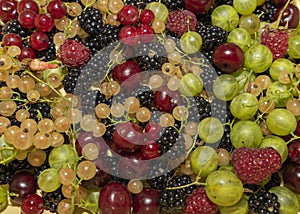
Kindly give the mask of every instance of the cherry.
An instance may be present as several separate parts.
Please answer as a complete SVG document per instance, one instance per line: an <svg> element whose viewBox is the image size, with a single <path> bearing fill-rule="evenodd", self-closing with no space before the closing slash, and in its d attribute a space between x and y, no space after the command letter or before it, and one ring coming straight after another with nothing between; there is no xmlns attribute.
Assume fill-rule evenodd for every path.
<svg viewBox="0 0 300 214"><path fill-rule="evenodd" d="M132 201L131 195L130 193L125 186L120 183L116 182L111 182L104 186L100 192L99 199L99 208L101 213L120 214L120 213L125 214L129 214L131 213Z"/></svg>
<svg viewBox="0 0 300 214"><path fill-rule="evenodd" d="M37 14L39 14L39 6L36 1L30 0L23 0L18 2L17 9L18 13L21 13L23 11L32 11L36 13Z"/></svg>
<svg viewBox="0 0 300 214"><path fill-rule="evenodd" d="M48 47L49 43L49 37L44 33L39 31L35 31L35 32L31 34L29 41L30 46L35 50L42 51L40 50L44 50Z"/></svg>
<svg viewBox="0 0 300 214"><path fill-rule="evenodd" d="M0 20L5 23L12 20L17 18L18 15L17 10L17 1L13 0L4 0L0 1Z"/></svg>
<svg viewBox="0 0 300 214"><path fill-rule="evenodd" d="M36 16L37 16L35 12L30 10L25 10L27 11L23 11L19 14L18 19L22 27L29 29L34 28L35 26L35 22L34 24L35 20Z"/></svg>
<svg viewBox="0 0 300 214"><path fill-rule="evenodd" d="M286 26L290 29L296 28L298 26L300 14L299 13L299 8L292 4L289 4L286 8L284 12L282 14L280 21L280 26ZM278 18L280 14L284 7L284 5L283 5L279 7L278 8L275 14L274 13L273 21L276 21Z"/></svg>
<svg viewBox="0 0 300 214"><path fill-rule="evenodd" d="M141 127L131 122L126 122L119 124L116 126L114 131L112 135L113 139L113 142L121 149L126 152L134 152L138 150L143 142L143 132Z"/></svg>
<svg viewBox="0 0 300 214"><path fill-rule="evenodd" d="M292 161L296 163L300 164L300 141L298 141L296 140L289 144L288 149L288 153L289 157L291 160Z"/></svg>
<svg viewBox="0 0 300 214"><path fill-rule="evenodd" d="M24 214L40 214L43 212L44 208L44 201L42 197L36 194L28 194L22 199L21 208L21 213Z"/></svg>
<svg viewBox="0 0 300 214"><path fill-rule="evenodd" d="M160 125L161 124L155 123L148 123L145 128L145 132L148 140L154 141L153 142L158 140L160 137L160 132L162 128Z"/></svg>
<svg viewBox="0 0 300 214"><path fill-rule="evenodd" d="M157 190L150 188L144 188L141 192L135 195L133 199L133 210L135 214L159 214L160 210L159 204L158 201L159 197L159 193Z"/></svg>
<svg viewBox="0 0 300 214"><path fill-rule="evenodd" d="M138 20L139 16L139 12L137 7L133 5L126 5L118 12L117 17L119 22L123 25L128 25L135 24Z"/></svg>
<svg viewBox="0 0 300 214"><path fill-rule="evenodd" d="M146 9L142 11L139 18L140 18L140 22L143 24L144 24L148 25L152 23L155 17L154 12L153 14L152 10Z"/></svg>
<svg viewBox="0 0 300 214"><path fill-rule="evenodd" d="M22 47L21 50L21 52L19 56L18 57L18 58L21 62L22 60L28 58L32 59L36 58L36 55L33 49L29 47Z"/></svg>
<svg viewBox="0 0 300 214"><path fill-rule="evenodd" d="M28 194L33 193L35 193L37 189L37 183L33 175L30 173L26 171L18 171L13 177L10 183L9 188L9 192L13 193L18 194L18 197L12 197L12 198L16 203L20 204L23 197Z"/></svg>
<svg viewBox="0 0 300 214"><path fill-rule="evenodd" d="M67 8L65 4L60 0L54 0L50 2L49 3L47 7L47 12L51 14L50 15L55 19L57 19L61 18L65 16L67 12Z"/></svg>
<svg viewBox="0 0 300 214"><path fill-rule="evenodd" d="M143 145L141 151L143 155L146 159L153 159L160 156L159 144L158 146L158 144L154 142L155 143L151 143L151 142L150 140L149 144L145 145Z"/></svg>
<svg viewBox="0 0 300 214"><path fill-rule="evenodd" d="M140 84L141 75L140 77L139 73L142 71L140 67L135 61L129 60L124 63L116 65L112 71L112 76L114 80L115 80L120 84L126 89L132 89Z"/></svg>
<svg viewBox="0 0 300 214"><path fill-rule="evenodd" d="M42 32L47 32L51 31L52 27L53 29L54 24L54 20L49 13L41 13L36 16L34 24L35 24L37 30L38 30Z"/></svg>
<svg viewBox="0 0 300 214"><path fill-rule="evenodd" d="M213 2L213 0L186 0L184 1L185 7L186 9L196 14L202 14L208 11L210 8Z"/></svg>
<svg viewBox="0 0 300 214"><path fill-rule="evenodd" d="M271 1L274 5L278 6L286 4L286 2L289 0L271 0Z"/></svg>
<svg viewBox="0 0 300 214"><path fill-rule="evenodd" d="M181 105L183 101L183 99L181 95L178 91L171 91L166 85L161 87L154 93L153 105L160 111L167 112L169 113L172 112L173 108L177 106L177 105Z"/></svg>
<svg viewBox="0 0 300 214"><path fill-rule="evenodd" d="M284 167L283 172L283 179L286 187L287 187L293 191L298 194L300 194L300 165L296 163L292 162L290 162Z"/></svg>
<svg viewBox="0 0 300 214"><path fill-rule="evenodd" d="M93 179L87 180L82 181L82 186L90 190L95 190L99 189L99 187L105 186L111 179L111 175L108 174L102 170L97 167L96 170L96 175L92 178Z"/></svg>
<svg viewBox="0 0 300 214"><path fill-rule="evenodd" d="M121 41L125 44L130 46L134 46L137 45L138 41L137 34L137 30L134 26L128 25L126 25L122 27L119 33L119 37Z"/></svg>
<svg viewBox="0 0 300 214"><path fill-rule="evenodd" d="M138 40L142 42L143 43L148 43L152 42L155 36L155 33L153 29L150 25L143 24L139 24L137 27L137 30Z"/></svg>
<svg viewBox="0 0 300 214"><path fill-rule="evenodd" d="M4 45L6 46L10 46L14 45L20 47L21 49L22 45L22 37L21 39L20 35L13 33L7 33L9 34L5 34L2 40Z"/></svg>
<svg viewBox="0 0 300 214"><path fill-rule="evenodd" d="M216 66L224 73L233 73L237 71L242 68L244 61L244 55L242 49L238 46L233 43L224 43L216 47L213 53L213 61Z"/></svg>

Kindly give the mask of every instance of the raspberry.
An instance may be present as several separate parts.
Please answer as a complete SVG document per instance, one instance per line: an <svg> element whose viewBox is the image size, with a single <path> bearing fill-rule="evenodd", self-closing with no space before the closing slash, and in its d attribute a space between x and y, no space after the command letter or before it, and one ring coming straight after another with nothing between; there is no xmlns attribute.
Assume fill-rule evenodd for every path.
<svg viewBox="0 0 300 214"><path fill-rule="evenodd" d="M249 184L258 184L258 183L279 170L281 166L281 157L279 153L275 149L270 147L264 148L250 148L242 147L234 150L232 153L231 159L234 167L235 172L242 182Z"/></svg>
<svg viewBox="0 0 300 214"><path fill-rule="evenodd" d="M199 188L194 190L186 199L186 207L184 211L185 214L199 214L197 213L206 214L216 214L217 212L217 205L210 201L205 192L205 190L204 186L202 186Z"/></svg>
<svg viewBox="0 0 300 214"><path fill-rule="evenodd" d="M288 35L287 31L283 30L277 30L279 29L272 30L266 27L262 33L261 40L261 44L262 44L268 47L271 51L273 55L273 60L275 60L279 58L284 58L285 54L286 55L288 47Z"/></svg>
<svg viewBox="0 0 300 214"><path fill-rule="evenodd" d="M170 12L166 21L166 28L171 31L179 35L180 36L187 32L188 30L188 26L191 31L196 31L198 24L197 18L196 18L195 14L187 10L175 10L171 12Z"/></svg>
<svg viewBox="0 0 300 214"><path fill-rule="evenodd" d="M60 47L59 49L60 53L59 51L60 58L63 64L64 64L71 67L76 67L84 65L87 63L91 55L90 50L78 41L76 40L66 40Z"/></svg>

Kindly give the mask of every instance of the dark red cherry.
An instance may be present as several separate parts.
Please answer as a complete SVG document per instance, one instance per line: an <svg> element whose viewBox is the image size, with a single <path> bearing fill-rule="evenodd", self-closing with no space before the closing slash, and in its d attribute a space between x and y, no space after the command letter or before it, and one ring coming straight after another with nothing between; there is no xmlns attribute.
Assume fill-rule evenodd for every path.
<svg viewBox="0 0 300 214"><path fill-rule="evenodd" d="M101 169L97 166L96 170L96 174L92 179L88 180L82 181L82 186L90 190L96 190L105 185L111 180L111 175L108 174Z"/></svg>
<svg viewBox="0 0 300 214"><path fill-rule="evenodd" d="M213 53L213 61L216 66L224 73L233 73L237 71L242 68L244 61L244 54L241 48L233 43L224 43L216 47Z"/></svg>
<svg viewBox="0 0 300 214"><path fill-rule="evenodd" d="M186 0L184 1L185 7L186 9L196 14L202 14L208 11L210 8L213 2L213 0Z"/></svg>
<svg viewBox="0 0 300 214"><path fill-rule="evenodd" d="M154 98L153 101L154 105L159 111L166 112L172 112L173 108L177 106L177 105L181 105L183 101L183 99L181 95L178 91L171 91L167 86L163 86L157 90L154 94Z"/></svg>
<svg viewBox="0 0 300 214"><path fill-rule="evenodd" d="M51 31L54 26L54 20L49 13L41 13L37 15L35 19L35 23L36 29L42 32L47 32Z"/></svg>
<svg viewBox="0 0 300 214"><path fill-rule="evenodd" d="M131 213L132 201L131 195L130 193L125 186L120 183L116 182L111 182L106 185L101 189L99 197L99 204L98 202L99 208L101 213L118 214L129 214Z"/></svg>
<svg viewBox="0 0 300 214"><path fill-rule="evenodd" d="M160 207L158 202L159 198L159 193L156 189L148 188L144 188L141 192L135 195L133 199L133 210L135 214L159 214L160 212Z"/></svg>
<svg viewBox="0 0 300 214"><path fill-rule="evenodd" d="M44 201L42 197L36 194L28 194L22 199L21 208L21 213L24 214L41 214L44 210Z"/></svg>
<svg viewBox="0 0 300 214"><path fill-rule="evenodd" d="M296 28L298 26L299 22L299 18L300 16L298 7L292 4L289 4L286 8L282 14L280 21L280 26L286 26L290 29ZM284 7L284 5L283 5L279 7L274 15L273 20L274 21L276 21L278 18L280 14Z"/></svg>
<svg viewBox="0 0 300 214"><path fill-rule="evenodd" d="M139 73L142 71L140 67L135 61L129 60L124 63L116 65L112 71L112 78L120 84L126 89L132 89L139 85L140 84L141 76Z"/></svg>
<svg viewBox="0 0 300 214"><path fill-rule="evenodd" d="M293 191L294 192L298 194L300 194L300 165L296 163L292 162L290 162L284 167L283 172L283 179L286 187L287 187Z"/></svg>
<svg viewBox="0 0 300 214"><path fill-rule="evenodd" d="M288 154L290 159L294 162L300 164L300 141L298 140L294 140L296 141L291 142L288 147Z"/></svg>
<svg viewBox="0 0 300 214"><path fill-rule="evenodd" d="M106 151L106 147L107 147L106 143L102 137L94 137L91 133L87 132L83 132L77 137L75 145L78 155L80 156L84 155L82 153L82 148L86 145L90 143L95 144L97 147L100 155L104 155L104 154Z"/></svg>

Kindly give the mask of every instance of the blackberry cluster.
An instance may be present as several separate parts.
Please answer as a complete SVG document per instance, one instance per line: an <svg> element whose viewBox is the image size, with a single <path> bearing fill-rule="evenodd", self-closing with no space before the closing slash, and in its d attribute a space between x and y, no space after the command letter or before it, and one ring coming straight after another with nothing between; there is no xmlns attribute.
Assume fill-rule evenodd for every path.
<svg viewBox="0 0 300 214"><path fill-rule="evenodd" d="M157 142L157 143L159 146L162 153L163 154L167 152L172 148L175 143L177 143L177 139L179 136L179 134L177 130L173 127L169 126L170 127L166 127L163 134L161 136Z"/></svg>
<svg viewBox="0 0 300 214"><path fill-rule="evenodd" d="M49 212L56 213L57 211L57 207L59 202L64 199L64 197L61 191L61 188L58 189L52 192L46 193L43 197L45 208L45 209L51 211Z"/></svg>
<svg viewBox="0 0 300 214"><path fill-rule="evenodd" d="M145 85L141 85L136 89L133 92L132 90L131 96L136 97L139 101L141 106L146 107L150 109L153 100L154 94L150 87Z"/></svg>
<svg viewBox="0 0 300 214"><path fill-rule="evenodd" d="M119 39L119 33L120 29L116 26L106 24L103 26L99 27L98 32L96 35L91 35L86 38L85 46L89 48L91 50L92 54L94 54L98 51L99 51L103 48L116 41Z"/></svg>
<svg viewBox="0 0 300 214"><path fill-rule="evenodd" d="M206 58L212 63L212 57L214 49L219 45L227 41L227 32L221 28L219 27L208 24L204 24L201 22L199 22L199 24L197 28L197 31L201 36L203 40L203 43L201 51Z"/></svg>
<svg viewBox="0 0 300 214"><path fill-rule="evenodd" d="M195 188L194 186L188 186L190 187L181 188L173 190L168 190L166 189L161 191L160 194L159 199L159 203L163 211L171 212L172 213L185 208L185 200L188 194L191 194L192 192ZM166 187L178 187L192 183L191 182L191 180L189 176L185 175L179 176L177 175L167 181L167 183Z"/></svg>
<svg viewBox="0 0 300 214"><path fill-rule="evenodd" d="M171 171L165 174L163 174L157 177L153 178L147 180L147 182L150 186L152 188L159 190L164 190L166 188L167 184L168 181L172 178L174 174L174 170L171 170Z"/></svg>
<svg viewBox="0 0 300 214"><path fill-rule="evenodd" d="M35 120L38 121L39 121L41 115L44 118L51 118L51 114L50 113L51 109L50 105L46 102L38 102L31 105L29 110L30 118Z"/></svg>
<svg viewBox="0 0 300 214"><path fill-rule="evenodd" d="M261 191L256 194L254 194L250 195L248 202L249 212L250 214L254 213L273 214L279 214L280 203L278 202L278 198L276 195L276 194L266 191Z"/></svg>
<svg viewBox="0 0 300 214"><path fill-rule="evenodd" d="M10 170L11 169L7 166L2 164L0 166L0 185L8 184L10 181L12 177L14 172Z"/></svg>
<svg viewBox="0 0 300 214"><path fill-rule="evenodd" d="M12 20L6 23L2 30L3 30L4 35L5 34L12 33L18 34L23 38L24 38L30 35L31 33L31 32L21 26L21 25L17 19L13 19L15 20Z"/></svg>
<svg viewBox="0 0 300 214"><path fill-rule="evenodd" d="M233 0L215 0L214 5L216 7L221 5L225 5L223 4L227 5L231 5L232 7L233 3Z"/></svg>
<svg viewBox="0 0 300 214"><path fill-rule="evenodd" d="M209 102L202 97L200 96L195 96L191 103L192 105L190 109L189 110L189 116L188 121L193 121L198 122L204 119L205 118L210 116L210 106Z"/></svg>
<svg viewBox="0 0 300 214"><path fill-rule="evenodd" d="M113 133L115 129L115 126L111 125L111 123L110 119L106 118L102 118L104 119L101 119L101 121L106 127L106 131L104 135L102 136L106 143L111 143L113 141L112 136Z"/></svg>
<svg viewBox="0 0 300 214"><path fill-rule="evenodd" d="M224 128L224 133L222 138L219 143L218 148L223 148L230 152L232 151L233 147L233 146L230 139L230 127L229 125L225 125Z"/></svg>
<svg viewBox="0 0 300 214"><path fill-rule="evenodd" d="M68 93L73 93L76 86L77 80L81 73L81 69L78 67L68 67L68 72L66 76L64 78L62 82L63 86L64 86L64 90Z"/></svg>
<svg viewBox="0 0 300 214"><path fill-rule="evenodd" d="M108 105L109 106L111 106L112 101L112 97L108 99L107 100L106 96L99 91L97 91L96 99L95 102L95 106L96 106L101 103L104 103Z"/></svg>
<svg viewBox="0 0 300 214"><path fill-rule="evenodd" d="M56 59L57 58L57 54L56 50L55 45L52 38L49 38L49 46L44 50L40 51L36 51L36 54L37 58L41 58L46 61L51 61Z"/></svg>
<svg viewBox="0 0 300 214"><path fill-rule="evenodd" d="M263 5L259 6L258 5L253 13L257 15L261 15L260 18L261 22L269 22L269 23L273 22L273 17L277 10L277 6L272 3L271 1L266 1Z"/></svg>
<svg viewBox="0 0 300 214"><path fill-rule="evenodd" d="M183 9L185 7L184 2L183 0L164 0L163 2L166 7L170 10Z"/></svg>
<svg viewBox="0 0 300 214"><path fill-rule="evenodd" d="M101 12L97 9L93 7L88 7L87 9L82 11L82 13L78 16L78 20L80 24L80 25L85 32L92 36L98 35L99 34L103 24Z"/></svg>
<svg viewBox="0 0 300 214"><path fill-rule="evenodd" d="M140 9L144 9L147 4L153 2L157 2L160 0L126 0L125 4L128 5L133 5L139 8Z"/></svg>

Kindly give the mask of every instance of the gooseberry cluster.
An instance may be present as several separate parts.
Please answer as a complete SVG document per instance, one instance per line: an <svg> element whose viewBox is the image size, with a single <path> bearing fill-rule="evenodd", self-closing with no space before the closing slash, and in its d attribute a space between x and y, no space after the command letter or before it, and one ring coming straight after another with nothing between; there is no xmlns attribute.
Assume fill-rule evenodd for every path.
<svg viewBox="0 0 300 214"><path fill-rule="evenodd" d="M300 61L300 6L298 1L286 0L159 0L81 0L67 1L0 0L1 39L0 54L0 212L19 208L23 214L58 213L149 213L222 213L273 213L296 214L300 208Z"/></svg>

